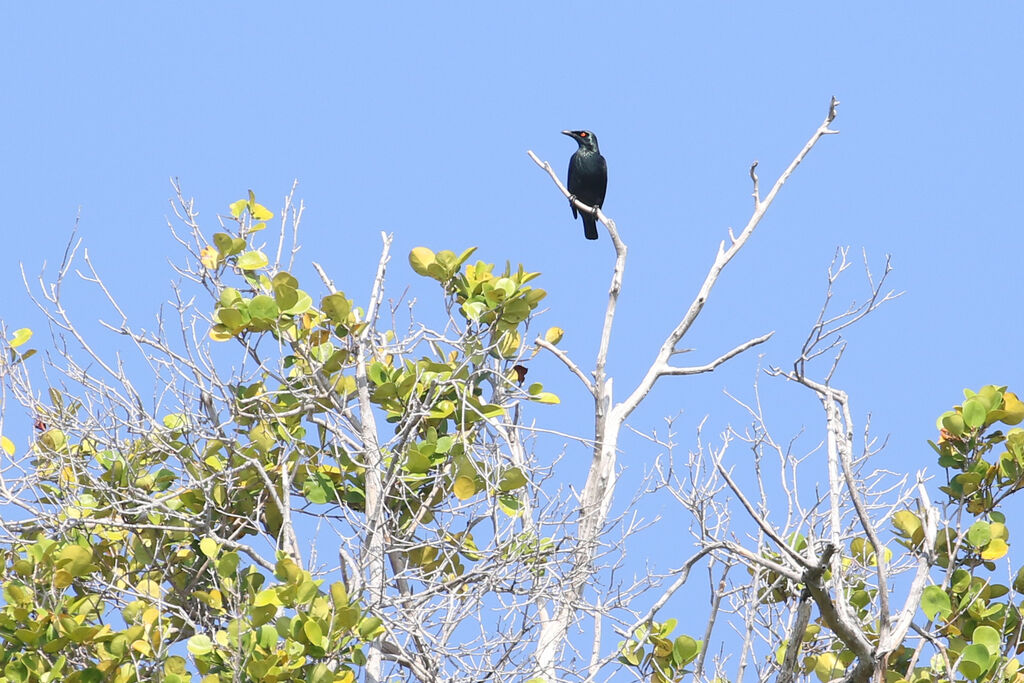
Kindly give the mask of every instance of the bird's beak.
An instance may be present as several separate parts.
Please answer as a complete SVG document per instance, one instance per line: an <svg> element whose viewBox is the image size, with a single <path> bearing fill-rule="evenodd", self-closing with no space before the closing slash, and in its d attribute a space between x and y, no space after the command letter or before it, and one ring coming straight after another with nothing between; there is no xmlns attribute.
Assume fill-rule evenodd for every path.
<svg viewBox="0 0 1024 683"><path fill-rule="evenodd" d="M563 132L562 130L562 134L572 137L573 137L573 133L572 132L568 130L564 130Z"/></svg>

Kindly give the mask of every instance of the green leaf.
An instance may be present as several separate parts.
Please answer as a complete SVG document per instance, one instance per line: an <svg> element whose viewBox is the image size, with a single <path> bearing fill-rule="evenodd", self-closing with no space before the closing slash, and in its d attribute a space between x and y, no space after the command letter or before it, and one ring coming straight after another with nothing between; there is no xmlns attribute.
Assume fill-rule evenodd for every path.
<svg viewBox="0 0 1024 683"><path fill-rule="evenodd" d="M245 324L246 320L242 313L238 310L233 308L222 308L215 313L218 320L226 329L235 330L242 328Z"/></svg>
<svg viewBox="0 0 1024 683"><path fill-rule="evenodd" d="M266 295L258 295L249 302L248 310L252 319L265 320L276 320L279 314L279 308L277 303L274 298Z"/></svg>
<svg viewBox="0 0 1024 683"><path fill-rule="evenodd" d="M298 294L295 288L284 284L278 284L273 286L273 293L274 299L278 307L282 310L290 309L298 300Z"/></svg>
<svg viewBox="0 0 1024 683"><path fill-rule="evenodd" d="M973 644L968 646L963 650L960 661L957 669L968 678L973 679L977 679L988 670L992 662L993 658L986 646L982 644Z"/></svg>
<svg viewBox="0 0 1024 683"><path fill-rule="evenodd" d="M493 287L496 292L500 292L499 300L502 300L511 296L515 293L516 287L516 283L511 278L503 277L493 282Z"/></svg>
<svg viewBox="0 0 1024 683"><path fill-rule="evenodd" d="M186 415L179 413L167 414L162 420L163 425L168 429L173 430L178 430L184 428L186 425Z"/></svg>
<svg viewBox="0 0 1024 683"><path fill-rule="evenodd" d="M18 657L9 662L4 668L3 672L6 678L13 683L23 683L30 680L30 673L28 668L24 662Z"/></svg>
<svg viewBox="0 0 1024 683"><path fill-rule="evenodd" d="M227 233L215 233L213 236L214 245L221 256L228 256L234 253L232 248L234 244L232 236Z"/></svg>
<svg viewBox="0 0 1024 683"><path fill-rule="evenodd" d="M240 560L238 554L232 551L223 554L217 565L217 571L220 576L224 578L230 578L234 576L237 570Z"/></svg>
<svg viewBox="0 0 1024 683"><path fill-rule="evenodd" d="M535 308L539 301L546 297L546 291L542 289L532 289L526 293L525 299L531 308ZM539 275L538 273L533 275Z"/></svg>
<svg viewBox="0 0 1024 683"><path fill-rule="evenodd" d="M940 426L954 436L958 437L964 434L966 428L963 417L956 413L950 412L943 415L940 419Z"/></svg>
<svg viewBox="0 0 1024 683"><path fill-rule="evenodd" d="M949 596L938 586L932 585L925 588L922 595L921 604L921 608L929 620L934 620L938 614L942 618L947 617L952 611L951 603Z"/></svg>
<svg viewBox="0 0 1024 683"><path fill-rule="evenodd" d="M259 250L254 250L241 254L238 258L237 265L244 270L254 270L262 268L268 265L268 257Z"/></svg>
<svg viewBox="0 0 1024 683"><path fill-rule="evenodd" d="M230 204L229 207L231 214L235 219L239 218L248 205L248 201L244 199L240 199Z"/></svg>
<svg viewBox="0 0 1024 683"><path fill-rule="evenodd" d="M522 512L522 506L518 497L508 494L498 495L498 503L503 512L510 517L516 517Z"/></svg>
<svg viewBox="0 0 1024 683"><path fill-rule="evenodd" d="M282 306L279 301L279 305L284 313L295 315L299 315L306 312L312 307L312 300L309 294L302 290L294 290L296 294L295 302L290 306Z"/></svg>
<svg viewBox="0 0 1024 683"><path fill-rule="evenodd" d="M210 638L204 634L197 634L189 639L187 647L190 653L196 656L201 656L209 654L213 651L213 644Z"/></svg>
<svg viewBox="0 0 1024 683"><path fill-rule="evenodd" d="M310 502L317 504L324 504L334 498L334 486L332 480L327 476L319 472L312 472L308 478L303 483L303 493Z"/></svg>
<svg viewBox="0 0 1024 683"><path fill-rule="evenodd" d="M564 336L564 330L559 327L550 327L545 333L544 337L547 342L553 345L557 345L561 341Z"/></svg>
<svg viewBox="0 0 1024 683"><path fill-rule="evenodd" d="M504 492L512 491L521 487L527 483L527 479L519 468L510 468L502 473L499 482L499 489Z"/></svg>
<svg viewBox="0 0 1024 683"><path fill-rule="evenodd" d="M990 626L986 625L976 627L972 635L972 641L986 646L990 655L995 656L1001 652L1002 641L998 631Z"/></svg>
<svg viewBox="0 0 1024 683"><path fill-rule="evenodd" d="M351 311L351 303L342 292L338 292L327 296L322 299L320 308L334 324L342 324L346 322Z"/></svg>
<svg viewBox="0 0 1024 683"><path fill-rule="evenodd" d="M991 540L992 536L990 526L987 522L979 520L972 524L967 533L967 540L976 548L984 548Z"/></svg>
<svg viewBox="0 0 1024 683"><path fill-rule="evenodd" d="M253 599L253 606L258 607L268 605L280 606L281 602L276 590L272 588L268 588L257 593Z"/></svg>
<svg viewBox="0 0 1024 683"><path fill-rule="evenodd" d="M306 619L303 625L303 633L311 644L318 645L323 641L323 631L319 624L314 619Z"/></svg>
<svg viewBox="0 0 1024 683"><path fill-rule="evenodd" d="M336 679L335 674L327 664L322 661L314 665L307 677L308 683L331 683L336 680L346 680L340 677ZM353 678L349 680L355 680Z"/></svg>
<svg viewBox="0 0 1024 683"><path fill-rule="evenodd" d="M423 474L430 470L432 463L428 457L415 450L410 452L406 461L405 469L411 473L416 474Z"/></svg>
<svg viewBox="0 0 1024 683"><path fill-rule="evenodd" d="M365 640L371 640L383 632L382 621L379 617L365 617L359 622L358 631L361 638Z"/></svg>
<svg viewBox="0 0 1024 683"><path fill-rule="evenodd" d="M530 306L523 300L517 299L508 302L503 309L502 320L511 324L517 324L527 318L530 313Z"/></svg>
<svg viewBox="0 0 1024 683"><path fill-rule="evenodd" d="M965 401L963 405L962 412L964 423L969 427L973 429L980 427L985 423L987 412L987 408L983 399L979 397L972 397Z"/></svg>
<svg viewBox="0 0 1024 683"><path fill-rule="evenodd" d="M56 560L56 566L65 569L74 577L80 577L90 572L92 568L91 564L93 557L91 550L77 545L69 545L61 550L58 554Z"/></svg>
<svg viewBox="0 0 1024 683"><path fill-rule="evenodd" d="M682 667L694 660L700 651L700 644L690 636L685 635L681 635L674 640L672 654L677 667Z"/></svg>
<svg viewBox="0 0 1024 683"><path fill-rule="evenodd" d="M469 320L476 322L480 320L480 318L487 310L486 304L480 301L468 300L462 304L461 310L464 316Z"/></svg>
<svg viewBox="0 0 1024 683"><path fill-rule="evenodd" d="M241 294L237 289L231 287L227 287L222 289L219 296L219 301L220 305L229 308L235 307L244 300Z"/></svg>

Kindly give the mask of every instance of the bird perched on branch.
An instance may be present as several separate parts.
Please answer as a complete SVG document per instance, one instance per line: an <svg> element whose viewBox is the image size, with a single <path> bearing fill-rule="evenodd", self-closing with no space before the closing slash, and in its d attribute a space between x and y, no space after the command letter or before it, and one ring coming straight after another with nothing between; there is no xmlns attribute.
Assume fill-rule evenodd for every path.
<svg viewBox="0 0 1024 683"><path fill-rule="evenodd" d="M590 206L601 207L605 198L607 183L607 162L600 153L596 136L591 131L561 131L577 141L579 147L570 159L567 178L567 188L572 197ZM586 238L592 240L598 239L597 222L595 215L587 212L580 212L582 216ZM570 201L574 219L578 214L577 207Z"/></svg>

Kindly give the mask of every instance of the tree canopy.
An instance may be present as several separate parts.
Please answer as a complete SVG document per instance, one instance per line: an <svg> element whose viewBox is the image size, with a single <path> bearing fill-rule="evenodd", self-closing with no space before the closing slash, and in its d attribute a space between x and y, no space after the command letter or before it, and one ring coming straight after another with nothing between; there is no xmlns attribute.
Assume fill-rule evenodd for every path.
<svg viewBox="0 0 1024 683"><path fill-rule="evenodd" d="M662 531L685 557L677 567L643 570L625 563L638 500L621 501L620 434L637 407L660 380L709 372L769 339L761 333L694 367L676 365L683 341L727 265L749 238L796 167L831 129L838 103L833 98L823 123L763 197L752 165L754 208L745 228L723 240L704 281L636 385L616 395L606 366L628 249L614 222L597 209L616 254L599 349L591 367L559 348L565 330L540 324L542 274L478 259L474 248L416 247L398 276L386 234L368 300L349 298L320 264L310 264L319 277L300 281L294 237L303 211L288 194L279 216L249 195L229 204L219 232L204 231L193 203L178 190L172 230L182 249L168 303L151 331L123 319L103 323L112 342L87 336L61 292L77 266L75 241L54 279L33 294L53 331L48 340L26 328L4 329L0 431L0 683L183 681L459 681L740 680L755 674L759 680L1020 681L1023 570L1011 566L1007 501L1024 483L1024 404L1006 386L983 386L939 416L933 440L938 476L910 475L877 465L878 443L853 422L849 396L833 382L844 330L897 296L869 270L866 302L835 313L831 287L851 265L843 248L830 268L824 305L790 369L771 365L766 374L806 389L819 400L824 481L808 480L806 460L774 436L757 402L745 405L751 424L676 454L670 442L644 481L675 499L679 517ZM585 479L560 470L560 458L534 447L549 407L561 401L529 367L536 354L548 354L593 397L594 422L563 438L592 453ZM386 282L415 274L435 284L437 300L412 304L388 298ZM672 600L698 575L704 569L710 604L696 611ZM121 311L89 261L82 276ZM567 197L568 192L548 164L533 156ZM737 468L754 469L754 487Z"/></svg>

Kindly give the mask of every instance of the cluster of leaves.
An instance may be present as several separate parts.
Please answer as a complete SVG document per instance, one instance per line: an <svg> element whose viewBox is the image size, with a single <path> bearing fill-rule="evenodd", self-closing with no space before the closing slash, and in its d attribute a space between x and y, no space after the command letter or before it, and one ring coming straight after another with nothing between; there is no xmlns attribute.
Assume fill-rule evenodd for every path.
<svg viewBox="0 0 1024 683"><path fill-rule="evenodd" d="M1001 500L1024 486L1024 429L1016 427L1024 418L1024 403L1005 388L989 385L976 392L965 390L966 400L938 418L940 433L939 443L929 442L939 456L939 464L953 475L941 490L953 500L965 504L967 511L974 515L983 515L994 510ZM1002 429L994 428L998 424L1013 427L1004 433ZM1004 450L992 457L997 446L1002 446Z"/></svg>
<svg viewBox="0 0 1024 683"><path fill-rule="evenodd" d="M954 680L958 672L965 680L993 680L1024 681L1020 661L1014 656L1024 652L1024 644L1020 644L1022 604L1009 603L1012 589L978 573L983 570L992 571L1009 550L1009 532L1004 514L995 508L1020 487L1024 478L1024 430L1014 427L1024 419L1024 404L1005 387L987 386L977 392L965 390L965 402L940 416L936 422L941 434L938 443L930 442L948 474L948 483L939 489L948 496L950 526L939 528L932 552L936 565L945 570L936 584L925 588L920 609L944 640L926 666L912 666L916 649L902 645L888 656L886 678L890 683ZM823 682L844 676L855 655L824 630L821 619L807 628L802 645L810 653L801 661L804 674L812 672ZM922 552L925 536L923 519L915 510L898 510L892 518L895 541L913 553ZM870 640L874 637L871 610L877 598L877 589L852 575L848 598ZM843 558L844 565L854 562L873 567L878 559L866 538L855 538ZM1015 592L1024 592L1024 567L1012 585ZM964 512L977 518L966 529L958 524ZM775 597L783 599L794 592L776 589ZM892 551L885 547L886 562L892 559ZM778 652L780 663L786 646ZM813 654L815 647L827 650Z"/></svg>
<svg viewBox="0 0 1024 683"><path fill-rule="evenodd" d="M355 596L350 599L342 584L331 585L329 601L320 590L320 584L284 557L278 559L274 583L254 565L243 567L243 558L213 538L239 538L256 532L257 510L275 510L263 480L257 474L249 446L207 443L202 452L189 448L187 424L182 415L171 415L146 436L123 443L121 449L98 449L91 438L78 438L55 426L43 430L34 443L42 503L54 511L52 523L71 532L60 532L55 540L36 525L25 527L24 542L6 549L1 574L5 606L0 613L0 681L45 682L61 677L73 681L137 681L155 676L168 681L192 680L174 645L186 641L204 681L231 680L243 669L255 680L354 680L352 668L362 663L361 644L375 635L380 621L363 613ZM72 424L82 404L50 389L51 406L38 408L40 425ZM185 487L179 467L207 485ZM195 522L204 520L209 536L201 536ZM234 480L223 473L234 465Z"/></svg>
<svg viewBox="0 0 1024 683"><path fill-rule="evenodd" d="M0 576L5 603L0 618L0 682L79 681L191 680L181 643L204 681L229 680L240 671L255 681L346 681L363 662L362 646L384 627L340 582L322 592L320 583L279 552L272 580L247 558L246 537L274 539L280 548L288 506L340 506L358 514L365 508L365 458L351 456L330 428L331 416L347 414L357 394L357 351L365 350L369 404L394 424L397 446L382 453L385 471L398 472L383 495L391 534L407 534L407 565L430 575L458 576L482 556L470 532L429 527L440 507L486 497L511 517L520 514L524 471L480 455L490 420L505 416L517 400L558 403L538 382L522 390L522 370L509 367L522 352L524 331L544 292L527 284L539 275L520 269L495 276L492 264L463 265L470 255L415 249L409 259L415 271L437 280L469 325L448 351L433 343L430 356L409 359L383 350L392 334L368 330L364 312L340 291L323 296L317 305L292 274L274 269L253 239L274 215L250 195L230 206L238 234L217 233L199 257L216 297L209 337L216 342L238 341L250 350L264 334L276 340L282 371L230 386L227 423L205 402L199 410L168 414L155 424L137 424L128 436L104 441L81 427L82 399L51 390L50 405L36 405L38 433L32 446L43 506L52 513L43 524L26 527L21 543L5 550ZM543 573L552 540L523 535L497 549L498 555ZM34 353L20 351L32 332L20 329L7 345L20 361ZM2 436L0 446L13 455L15 443Z"/></svg>
<svg viewBox="0 0 1024 683"><path fill-rule="evenodd" d="M243 669L252 681L355 681L352 666L364 663L361 646L379 632L381 620L365 615L339 582L330 587L329 597L320 590L320 583L282 557L274 573L279 582L263 589L268 578L253 566L241 570L239 556L207 537L172 553L155 552L127 531L118 542L109 531L98 534L80 533L55 541L38 532L34 540L6 550L2 585L4 604L0 612L0 681L14 683L48 683L59 680L87 683L106 681L125 683L156 678L172 683L194 680L176 644L185 642L204 681L232 681ZM174 577L190 575L201 588L193 591L162 575L154 564L156 554L183 567ZM196 634L198 624L209 626L209 630ZM117 586L117 598L106 589Z"/></svg>
<svg viewBox="0 0 1024 683"><path fill-rule="evenodd" d="M926 588L920 605L929 622L934 623L945 640L943 650L933 657L929 667L918 667L907 676L913 681L924 680L938 672L947 677L958 671L965 679L1024 681L1020 661L1014 656L1024 652L1020 639L1022 603L1013 604L1013 595L1024 593L1024 567L1018 573L1012 588L987 578L981 571L995 571L997 561L1008 554L1010 534L1005 514L997 508L1024 484L1024 430L1017 426L1024 418L1024 403L1005 387L989 385L977 391L965 390L965 401L938 417L939 440L930 443L947 473L947 484L939 489L948 496L949 518L959 521L965 513L976 518L969 526L939 528L934 551L937 565L946 570L940 582ZM895 513L893 523L901 544L917 550L923 541L922 521L916 513L906 510Z"/></svg>
<svg viewBox="0 0 1024 683"><path fill-rule="evenodd" d="M619 644L619 661L636 670L638 674L653 683L670 683L680 681L691 673L686 667L698 657L704 643L686 635L679 635L673 640L670 636L677 623L675 619L670 619L662 623L654 622L642 625L634 631L632 639Z"/></svg>
<svg viewBox="0 0 1024 683"><path fill-rule="evenodd" d="M528 320L546 294L545 290L532 287L526 284L540 275L535 272L526 272L521 265L513 272L508 262L502 275L494 275L494 265L479 261L466 267L460 274L459 269L476 249L470 249L457 256L451 251L434 252L424 247L416 247L410 254L410 264L416 273L439 281L454 301L465 320L475 328L477 347L470 352L479 353L486 348L495 358L516 358L523 344L519 326ZM561 339L561 330L553 327L548 336L557 335L554 343ZM479 334L486 330L487 335Z"/></svg>
<svg viewBox="0 0 1024 683"><path fill-rule="evenodd" d="M364 665L365 660L360 646L383 632L382 619L365 614L340 581L332 584L326 594L321 589L322 581L313 578L287 558L280 558L275 569L275 575L281 582L272 587L260 590L264 578L250 568L246 583L245 605L248 613L242 618L233 618L211 636L204 633L195 635L188 640L187 649L193 656L199 672L205 676L237 671L242 667L250 679L256 681L277 681L300 680L312 683L352 683L356 675L347 664L339 667L338 662L349 662L356 666ZM228 614L222 595L215 591L197 591L196 597L217 614ZM212 539L204 539L200 544L205 555L220 565L223 558L230 558L233 553L223 553Z"/></svg>

